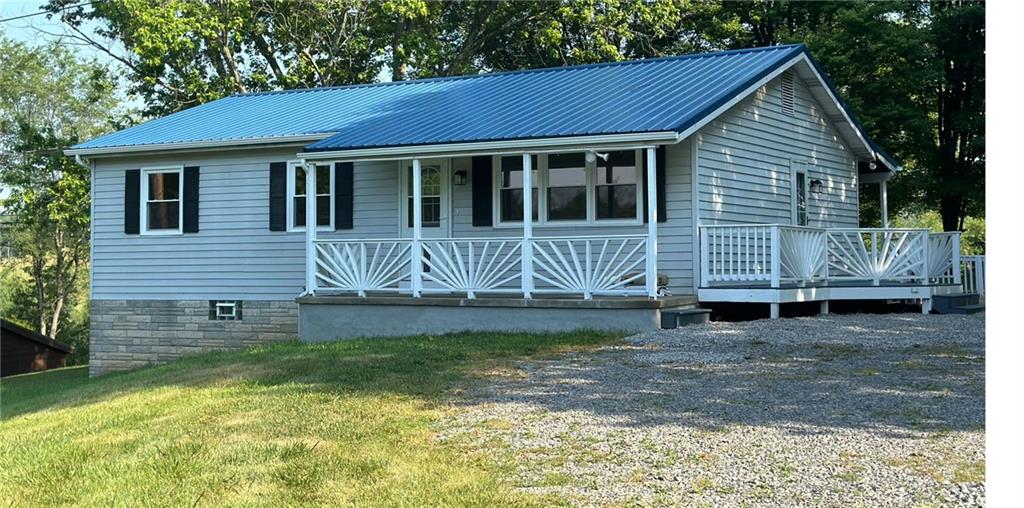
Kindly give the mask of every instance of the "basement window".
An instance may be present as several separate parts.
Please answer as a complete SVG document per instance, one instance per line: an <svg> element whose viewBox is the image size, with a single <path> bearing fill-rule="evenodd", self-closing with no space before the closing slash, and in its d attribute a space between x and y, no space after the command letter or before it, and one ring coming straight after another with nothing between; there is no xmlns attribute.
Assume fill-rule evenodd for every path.
<svg viewBox="0 0 1024 508"><path fill-rule="evenodd" d="M242 301L218 301L210 300L209 320L227 321L238 320L242 319Z"/></svg>

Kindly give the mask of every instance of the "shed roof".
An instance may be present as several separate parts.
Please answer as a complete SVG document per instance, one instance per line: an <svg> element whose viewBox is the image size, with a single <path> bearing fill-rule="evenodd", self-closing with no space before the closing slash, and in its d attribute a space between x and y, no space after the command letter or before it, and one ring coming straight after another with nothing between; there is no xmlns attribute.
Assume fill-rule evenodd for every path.
<svg viewBox="0 0 1024 508"><path fill-rule="evenodd" d="M23 327L5 319L0 319L0 337L5 337L9 339L11 336L23 338L30 341L38 343L50 348L69 354L73 352L73 348L65 343L56 340Z"/></svg>
<svg viewBox="0 0 1024 508"><path fill-rule="evenodd" d="M809 52L803 44L796 44L621 62L386 83L233 95L75 145L68 153L135 151L139 148L164 149L239 143L311 142L305 152L356 150L374 148L656 132L683 132L780 67ZM837 106L850 118L853 129L867 139L840 101ZM826 86L838 97L826 79Z"/></svg>

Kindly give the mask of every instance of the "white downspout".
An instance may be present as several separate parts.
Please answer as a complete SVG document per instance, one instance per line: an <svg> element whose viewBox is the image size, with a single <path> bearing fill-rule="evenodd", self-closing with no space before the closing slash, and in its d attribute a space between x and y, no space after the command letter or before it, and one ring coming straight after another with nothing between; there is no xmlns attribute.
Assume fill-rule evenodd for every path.
<svg viewBox="0 0 1024 508"><path fill-rule="evenodd" d="M882 228L889 228L887 195L887 180L883 180L879 182L880 188L880 198L881 220Z"/></svg>
<svg viewBox="0 0 1024 508"><path fill-rule="evenodd" d="M307 163L307 159L300 159L300 166L304 168L306 179L306 218L305 223L306 269L306 294L312 297L315 293L316 285L316 255L315 246L317 225L316 208L316 167Z"/></svg>

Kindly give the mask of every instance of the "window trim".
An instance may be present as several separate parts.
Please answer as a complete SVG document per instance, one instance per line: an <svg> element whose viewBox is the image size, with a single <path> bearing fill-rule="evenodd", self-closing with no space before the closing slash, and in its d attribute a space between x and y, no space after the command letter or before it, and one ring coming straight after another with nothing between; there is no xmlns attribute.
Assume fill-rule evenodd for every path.
<svg viewBox="0 0 1024 508"><path fill-rule="evenodd" d="M140 226L139 234L149 236L168 236L183 235L184 187L184 165L168 166L141 168L140 173ZM149 184L149 175L155 173L177 173L179 182L178 197L179 208L178 227L174 229L166 228L150 229L148 224ZM167 203L173 200L162 200Z"/></svg>
<svg viewBox="0 0 1024 508"><path fill-rule="evenodd" d="M791 211L791 221L793 225L800 226L809 226L811 217L810 212L809 173L808 163L800 161L791 161ZM800 224L799 218L798 199L798 191L802 191L804 198L805 208L806 224ZM797 189L798 174L803 174L803 189Z"/></svg>
<svg viewBox="0 0 1024 508"><path fill-rule="evenodd" d="M294 223L295 212L294 208L295 190L295 177L296 169L301 165L301 161L294 160L287 163L286 188L286 232L306 232L306 226L295 226ZM330 212L329 217L330 221L329 225L318 225L315 230L326 232L335 231L335 173L333 164L328 163L326 164L316 163L315 166L324 166L328 167L329 175L329 192ZM325 196L314 192L314 200L318 197ZM306 196L308 200L308 189Z"/></svg>
<svg viewBox="0 0 1024 508"><path fill-rule="evenodd" d="M535 228L550 229L584 227L617 227L640 226L644 225L644 170L644 149L634 149L636 174L636 219L597 219L597 159L586 162L587 217L585 220L548 220L548 192L549 186L548 153L534 154L537 158L537 196L538 218L531 222ZM501 221L501 189L502 177L501 159L510 155L492 155L492 228L501 229L522 228L524 221ZM568 150L556 153L579 153L581 150ZM624 150L608 150L611 152Z"/></svg>

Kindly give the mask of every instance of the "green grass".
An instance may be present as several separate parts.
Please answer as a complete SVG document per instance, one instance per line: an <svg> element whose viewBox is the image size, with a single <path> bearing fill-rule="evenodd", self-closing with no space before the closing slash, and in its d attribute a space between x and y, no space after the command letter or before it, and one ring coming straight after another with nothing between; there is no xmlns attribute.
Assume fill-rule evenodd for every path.
<svg viewBox="0 0 1024 508"><path fill-rule="evenodd" d="M76 505L251 506L340 505L430 506L451 505L545 505L561 501L518 494L506 480L508 463L455 444L437 441L437 421L454 409L448 401L454 387L505 369L516 359L533 355L546 355L614 341L618 337L604 332L551 335L471 334L387 340L356 340L313 345L286 343L234 353L212 353L164 365L89 380L81 367L3 379L0 390L0 496L4 506Z"/></svg>

